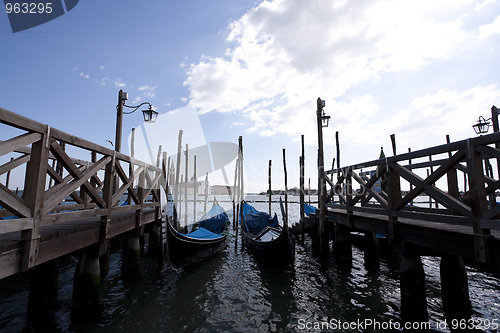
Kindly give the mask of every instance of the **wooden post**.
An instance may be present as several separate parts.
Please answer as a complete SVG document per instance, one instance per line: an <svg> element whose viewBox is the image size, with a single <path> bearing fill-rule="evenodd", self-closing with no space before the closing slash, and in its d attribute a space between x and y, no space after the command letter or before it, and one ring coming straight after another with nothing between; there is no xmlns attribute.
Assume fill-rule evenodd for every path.
<svg viewBox="0 0 500 333"><path fill-rule="evenodd" d="M283 160L284 174L285 194L285 213L283 229L288 227L288 194L287 177L286 158L286 153L284 147L283 149Z"/></svg>
<svg viewBox="0 0 500 333"><path fill-rule="evenodd" d="M244 172L243 153L243 149L242 136L240 136L239 138L239 142L240 164L240 173L239 171L240 179L240 192L241 200L244 200L244 176L243 178ZM241 223L241 246L242 252L244 249L244 240L243 227L243 223ZM243 206L241 203L240 208L240 220L243 221Z"/></svg>
<svg viewBox="0 0 500 333"><path fill-rule="evenodd" d="M412 191L414 187L413 184L410 183L410 191ZM410 202L410 206L413 206L414 205L413 198ZM412 161L410 158L409 160L409 165L413 164L412 163ZM411 148L408 148L408 153L411 153Z"/></svg>
<svg viewBox="0 0 500 333"><path fill-rule="evenodd" d="M25 186L23 194L26 205L29 209L33 220L33 228L21 231L21 238L23 245L21 264L21 271L25 271L36 265L40 236L40 225L42 217L45 213L43 203L43 195L45 190L49 150L51 137L50 132L50 126L47 126L45 131L39 141L33 143L31 147L31 153L29 162L27 163L25 181Z"/></svg>
<svg viewBox="0 0 500 333"><path fill-rule="evenodd" d="M178 140L177 158L176 163L176 175L175 179L174 196L174 210L173 214L174 222L174 226L178 231L179 227L179 224L177 214L178 210L179 196L179 178L180 170L182 138L183 131L179 129Z"/></svg>
<svg viewBox="0 0 500 333"><path fill-rule="evenodd" d="M197 157L198 156L194 155L194 166L193 185L193 209L193 222L194 224L197 220L196 202L197 198L197 175L196 171L197 165Z"/></svg>
<svg viewBox="0 0 500 333"><path fill-rule="evenodd" d="M59 261L57 258L39 265L34 268L32 277L31 277L27 312L28 322L36 325L38 323L47 323L47 321L55 319L54 317L58 304L57 298L58 294L59 267Z"/></svg>
<svg viewBox="0 0 500 333"><path fill-rule="evenodd" d="M242 205L240 195L241 179L239 175L240 175L240 152L238 147L238 156L236 160L235 171L235 176L236 206L236 208L233 202L233 227L235 230L235 253L237 250L238 238L239 234L240 226L239 228L238 222L238 220L240 224L244 223L238 217L240 210L240 205ZM237 190L236 188L237 185Z"/></svg>
<svg viewBox="0 0 500 333"><path fill-rule="evenodd" d="M340 150L339 137L339 133L337 130L335 135L336 141L336 154L337 168L339 171L340 167ZM339 173L337 173L337 174L339 178Z"/></svg>
<svg viewBox="0 0 500 333"><path fill-rule="evenodd" d="M338 224L337 223L335 233L335 241L333 246L334 248L334 254L336 261L338 267L343 270L349 270L352 266L352 244L350 234L350 228L344 225Z"/></svg>
<svg viewBox="0 0 500 333"><path fill-rule="evenodd" d="M304 245L305 227L304 229L305 220L304 222L305 214L305 206L304 208L305 202L304 194L305 188L304 189L305 163L305 158L304 139L304 135L301 135L301 155L299 158L299 167L300 173L299 177L300 193L300 213L301 235L301 244Z"/></svg>
<svg viewBox="0 0 500 333"><path fill-rule="evenodd" d="M395 134L392 134L390 135L392 147L394 157L397 153L396 152L396 145Z"/></svg>
<svg viewBox="0 0 500 333"><path fill-rule="evenodd" d="M401 319L403 323L410 322L427 322L428 319L425 281L425 274L420 256L413 250L406 248L401 257L400 272L401 305Z"/></svg>
<svg viewBox="0 0 500 333"><path fill-rule="evenodd" d="M376 233L370 232L365 232L364 239L364 265L367 270L371 272L375 272L379 271L380 265L380 259L378 241Z"/></svg>
<svg viewBox="0 0 500 333"><path fill-rule="evenodd" d="M268 193L268 205L269 207L268 210L270 216L272 213L271 209L272 195L271 178L271 174L272 160L269 160L268 173L268 186L269 184Z"/></svg>
<svg viewBox="0 0 500 333"><path fill-rule="evenodd" d="M452 321L455 320L467 322L471 317L472 311L468 288L467 274L463 260L461 256L451 255L444 255L441 259L440 267L441 285L441 293L443 308L449 327L452 327Z"/></svg>
<svg viewBox="0 0 500 333"><path fill-rule="evenodd" d="M482 159L480 154L471 143L471 139L467 139L467 168L469 175L469 185L471 201L473 230L474 232L475 257L477 261L484 263L489 263L489 257L487 243L487 239L491 234L490 230L481 228L481 221L483 213L486 209L484 173L483 168Z"/></svg>
<svg viewBox="0 0 500 333"><path fill-rule="evenodd" d="M322 124L323 101L318 96L317 103L317 117L318 139L318 196L320 213L319 224L319 237L320 255L323 256L327 254L328 246L328 241L326 233L326 224L325 226L326 218L326 190L324 168Z"/></svg>
<svg viewBox="0 0 500 333"><path fill-rule="evenodd" d="M99 248L98 243L82 250L80 256L74 275L73 292L71 312L72 318L78 321L83 321L91 318L95 318L99 313L99 301L100 279L99 252Z"/></svg>
<svg viewBox="0 0 500 333"><path fill-rule="evenodd" d="M238 208L240 203L239 200L239 180L238 176L239 168L239 154L238 156L235 163L234 188L235 194L233 197L233 229L235 229L236 233L236 239L235 241L237 245L237 242L238 231L237 224Z"/></svg>
<svg viewBox="0 0 500 333"><path fill-rule="evenodd" d="M140 249L140 228L135 228L127 233L124 240L122 260L122 277L127 278L135 276L139 273Z"/></svg>
<svg viewBox="0 0 500 333"><path fill-rule="evenodd" d="M311 180L309 177L308 182L308 203L311 204Z"/></svg>
<svg viewBox="0 0 500 333"><path fill-rule="evenodd" d="M184 195L185 201L184 206L185 204L184 211L184 215L185 213L184 219L185 223L184 221L185 232L187 233L188 229L188 193L187 195L188 189L189 178L188 173L188 161L189 163L188 156L188 145L186 142L186 150L185 155L186 153L185 162L185 184Z"/></svg>
<svg viewBox="0 0 500 333"><path fill-rule="evenodd" d="M162 145L159 145L158 148L156 163L156 167L160 167L161 156L162 150Z"/></svg>
<svg viewBox="0 0 500 333"><path fill-rule="evenodd" d="M133 159L135 156L135 128L132 128L131 138L130 155ZM134 167L132 163L132 161L129 165L129 177L133 177L132 176L134 172ZM128 195L127 201L128 205L131 205L132 201L132 199L130 195ZM131 186L132 190L134 188L134 184L132 182Z"/></svg>
<svg viewBox="0 0 500 333"><path fill-rule="evenodd" d="M205 190L204 195L205 193L204 202L204 214L208 213L207 212L208 193L208 172L206 173L205 184ZM233 202L234 204L234 200L233 198Z"/></svg>

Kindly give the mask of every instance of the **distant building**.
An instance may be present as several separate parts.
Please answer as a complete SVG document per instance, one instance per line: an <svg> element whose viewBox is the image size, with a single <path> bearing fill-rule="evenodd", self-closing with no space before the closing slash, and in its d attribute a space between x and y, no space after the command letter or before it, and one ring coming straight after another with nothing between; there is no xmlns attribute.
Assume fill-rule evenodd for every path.
<svg viewBox="0 0 500 333"><path fill-rule="evenodd" d="M210 194L221 195L229 195L228 191L228 187L231 191L231 193L234 193L234 186L224 185L214 185L210 187Z"/></svg>

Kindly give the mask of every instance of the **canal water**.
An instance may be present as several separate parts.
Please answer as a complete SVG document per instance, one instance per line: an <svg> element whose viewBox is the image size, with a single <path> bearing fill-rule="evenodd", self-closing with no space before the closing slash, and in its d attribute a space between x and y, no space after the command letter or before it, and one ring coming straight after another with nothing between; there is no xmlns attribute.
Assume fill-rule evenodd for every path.
<svg viewBox="0 0 500 333"><path fill-rule="evenodd" d="M158 272L156 259L145 255L141 259L139 277L123 280L120 275L121 250L112 251L109 275L101 282L102 315L94 320L76 324L71 319L72 281L77 259L68 260L60 269L58 307L53 319L39 326L28 325L26 315L30 274L21 274L0 281L0 332L235 332L372 332L398 330L400 311L399 282L397 273L389 268L384 258L379 273L368 273L363 266L363 254L357 247L353 247L353 263L351 271L338 271L333 256L321 263L312 251L308 238L304 247L297 244L295 262L291 264L265 263L256 260L250 255L235 248L233 236L232 242L223 252L203 262L175 271L168 268ZM483 323L483 332L500 332L492 328L500 325L500 274L493 272L480 272L473 268L468 268L469 289L475 321ZM439 258L423 257L426 278L429 324L434 331L449 332L444 326L444 318L440 297ZM267 210L264 196L248 196L248 200L263 200L254 204L257 209ZM291 222L298 219L298 204L290 204L289 209ZM230 202L220 202L230 212ZM279 212L279 206L273 203L273 210ZM203 205L198 205L199 212Z"/></svg>

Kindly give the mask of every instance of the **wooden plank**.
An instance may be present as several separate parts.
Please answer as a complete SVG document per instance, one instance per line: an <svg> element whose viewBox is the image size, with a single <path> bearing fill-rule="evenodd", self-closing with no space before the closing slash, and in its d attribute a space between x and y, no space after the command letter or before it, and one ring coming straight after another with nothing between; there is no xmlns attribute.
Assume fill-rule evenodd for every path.
<svg viewBox="0 0 500 333"><path fill-rule="evenodd" d="M32 131L36 132L41 133L45 132L47 125L40 123L28 118L7 110L0 107L0 122L4 124L18 128L23 130Z"/></svg>
<svg viewBox="0 0 500 333"><path fill-rule="evenodd" d="M4 141L0 143L0 157L6 154L14 151L22 147L25 147L41 139L41 133L26 133L11 139Z"/></svg>
<svg viewBox="0 0 500 333"><path fill-rule="evenodd" d="M59 185L57 184L61 184L63 185L57 187L59 188L57 189L52 190L55 192L59 189L63 187L71 179L71 175L67 176L64 180L59 174L52 166L48 165L47 167L47 171L50 177L54 180L56 184L55 186ZM83 199L75 192L74 192L70 194L70 195L73 200L78 203L83 203ZM45 196L49 196L50 194L48 193L50 189L46 192ZM81 171L85 169L84 168L83 166L79 168Z"/></svg>
<svg viewBox="0 0 500 333"><path fill-rule="evenodd" d="M14 219L2 220L0 223L0 234L25 230L32 229L34 224L33 223L33 218L16 218Z"/></svg>
<svg viewBox="0 0 500 333"><path fill-rule="evenodd" d="M51 211L55 207L71 193L76 189L82 185L86 183L92 190L87 192L92 198L95 202L100 208L104 208L106 204L96 191L91 186L88 182L90 175L95 174L98 170L111 161L112 158L108 156L103 156L99 161L94 164L82 174L79 179L75 179L59 191L52 196L46 199L44 206L44 213ZM87 186L85 189L87 190Z"/></svg>
<svg viewBox="0 0 500 333"><path fill-rule="evenodd" d="M352 177L361 185L362 185L367 192L377 201L383 206L383 207L388 208L388 204L386 200L378 193L371 188L380 177L372 177L366 184L364 181L360 176L355 173L352 173ZM354 205L366 194L360 194L355 197L353 201L353 205Z"/></svg>
<svg viewBox="0 0 500 333"><path fill-rule="evenodd" d="M19 157L18 157L0 166L0 175L2 175L7 172L12 170L19 166L28 162L30 158L30 155L24 155Z"/></svg>
<svg viewBox="0 0 500 333"><path fill-rule="evenodd" d="M94 202L96 202L102 209L106 204L102 198L93 186L89 183L88 179L95 174L108 162L104 163L102 162L105 160L109 162L112 158L109 156L104 156L97 162L91 166L83 173L73 164L71 159L61 147L57 143L55 140L52 140L50 147L52 152L64 166L67 170L76 180L70 184L76 183L78 186L83 185L85 190ZM96 169L96 164L100 166ZM89 172L90 169L93 172ZM77 187L73 188L76 189Z"/></svg>
<svg viewBox="0 0 500 333"><path fill-rule="evenodd" d="M500 230L500 219L482 219L480 223L480 227L483 229Z"/></svg>
<svg viewBox="0 0 500 333"><path fill-rule="evenodd" d="M15 215L19 217L32 217L31 209L27 207L25 202L20 198L7 189L4 185L0 184L0 202L2 206Z"/></svg>
<svg viewBox="0 0 500 333"><path fill-rule="evenodd" d="M16 248L18 249L11 250L7 252L0 254L0 279L20 272L22 253L20 248Z"/></svg>
<svg viewBox="0 0 500 333"><path fill-rule="evenodd" d="M99 217L107 212L107 209L86 209L88 210L73 211L56 213L54 214L44 215L41 221L41 226L46 226L61 223L80 220L95 217Z"/></svg>

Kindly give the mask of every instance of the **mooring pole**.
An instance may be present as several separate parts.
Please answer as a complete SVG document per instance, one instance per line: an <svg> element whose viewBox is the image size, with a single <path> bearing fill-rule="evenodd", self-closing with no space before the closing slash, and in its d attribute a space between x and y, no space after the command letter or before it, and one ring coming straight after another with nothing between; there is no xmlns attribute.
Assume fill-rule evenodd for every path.
<svg viewBox="0 0 500 333"><path fill-rule="evenodd" d="M244 185L243 170L244 166L243 161L243 149L242 136L240 136L239 139L239 147L240 163L240 167L239 171L240 175L240 186L241 184L240 190L241 200L245 199L244 198ZM244 248L244 243L243 222L243 204L240 205L241 236L241 249L243 252Z"/></svg>
<svg viewBox="0 0 500 333"><path fill-rule="evenodd" d="M318 97L317 102L317 116L318 138L318 197L320 213L319 222L319 235L320 255L326 255L328 248L325 220L326 214L326 188L324 170L323 142L323 136L322 132L323 122L323 113L324 101Z"/></svg>
<svg viewBox="0 0 500 333"><path fill-rule="evenodd" d="M286 159L286 155L285 148L283 148L283 161L284 173L285 193L285 209L284 226L282 227L287 228L288 226L288 197L287 192L288 194L287 177Z"/></svg>
<svg viewBox="0 0 500 333"><path fill-rule="evenodd" d="M299 158L299 162L300 174L299 178L300 188L300 213L301 235L301 243L303 246L304 242L304 235L305 233L304 228L305 220L304 222L305 214L304 207L305 203L304 192L305 191L304 187L305 165L304 139L304 135L301 135L301 155Z"/></svg>
<svg viewBox="0 0 500 333"><path fill-rule="evenodd" d="M197 188L197 175L196 171L197 165L197 157L198 156L194 155L194 162L193 189L193 215L193 222L194 224L197 220L196 211Z"/></svg>
<svg viewBox="0 0 500 333"><path fill-rule="evenodd" d="M185 162L185 187L184 191L185 207L184 206L185 214L184 218L185 224L185 231L187 234L188 224L188 185L189 181L188 170L188 161L189 163L188 156L188 145L186 142L186 150L185 155L186 153Z"/></svg>
<svg viewBox="0 0 500 333"><path fill-rule="evenodd" d="M269 160L268 173L268 186L269 184L268 193L268 201L269 209L268 207L269 213L270 216L272 214L271 209L272 193L271 180L271 176L272 160Z"/></svg>
<svg viewBox="0 0 500 333"><path fill-rule="evenodd" d="M205 185L205 196L204 209L204 213L205 215L207 211L208 193L208 172L206 172ZM233 206L234 204L234 198L233 200ZM234 210L234 207L233 208Z"/></svg>
<svg viewBox="0 0 500 333"><path fill-rule="evenodd" d="M179 129L178 140L177 158L176 165L175 187L174 190L174 210L173 214L174 222L174 226L178 231L179 229L177 211L178 210L179 190L179 185L180 167L181 157L182 141L182 137L183 131Z"/></svg>

